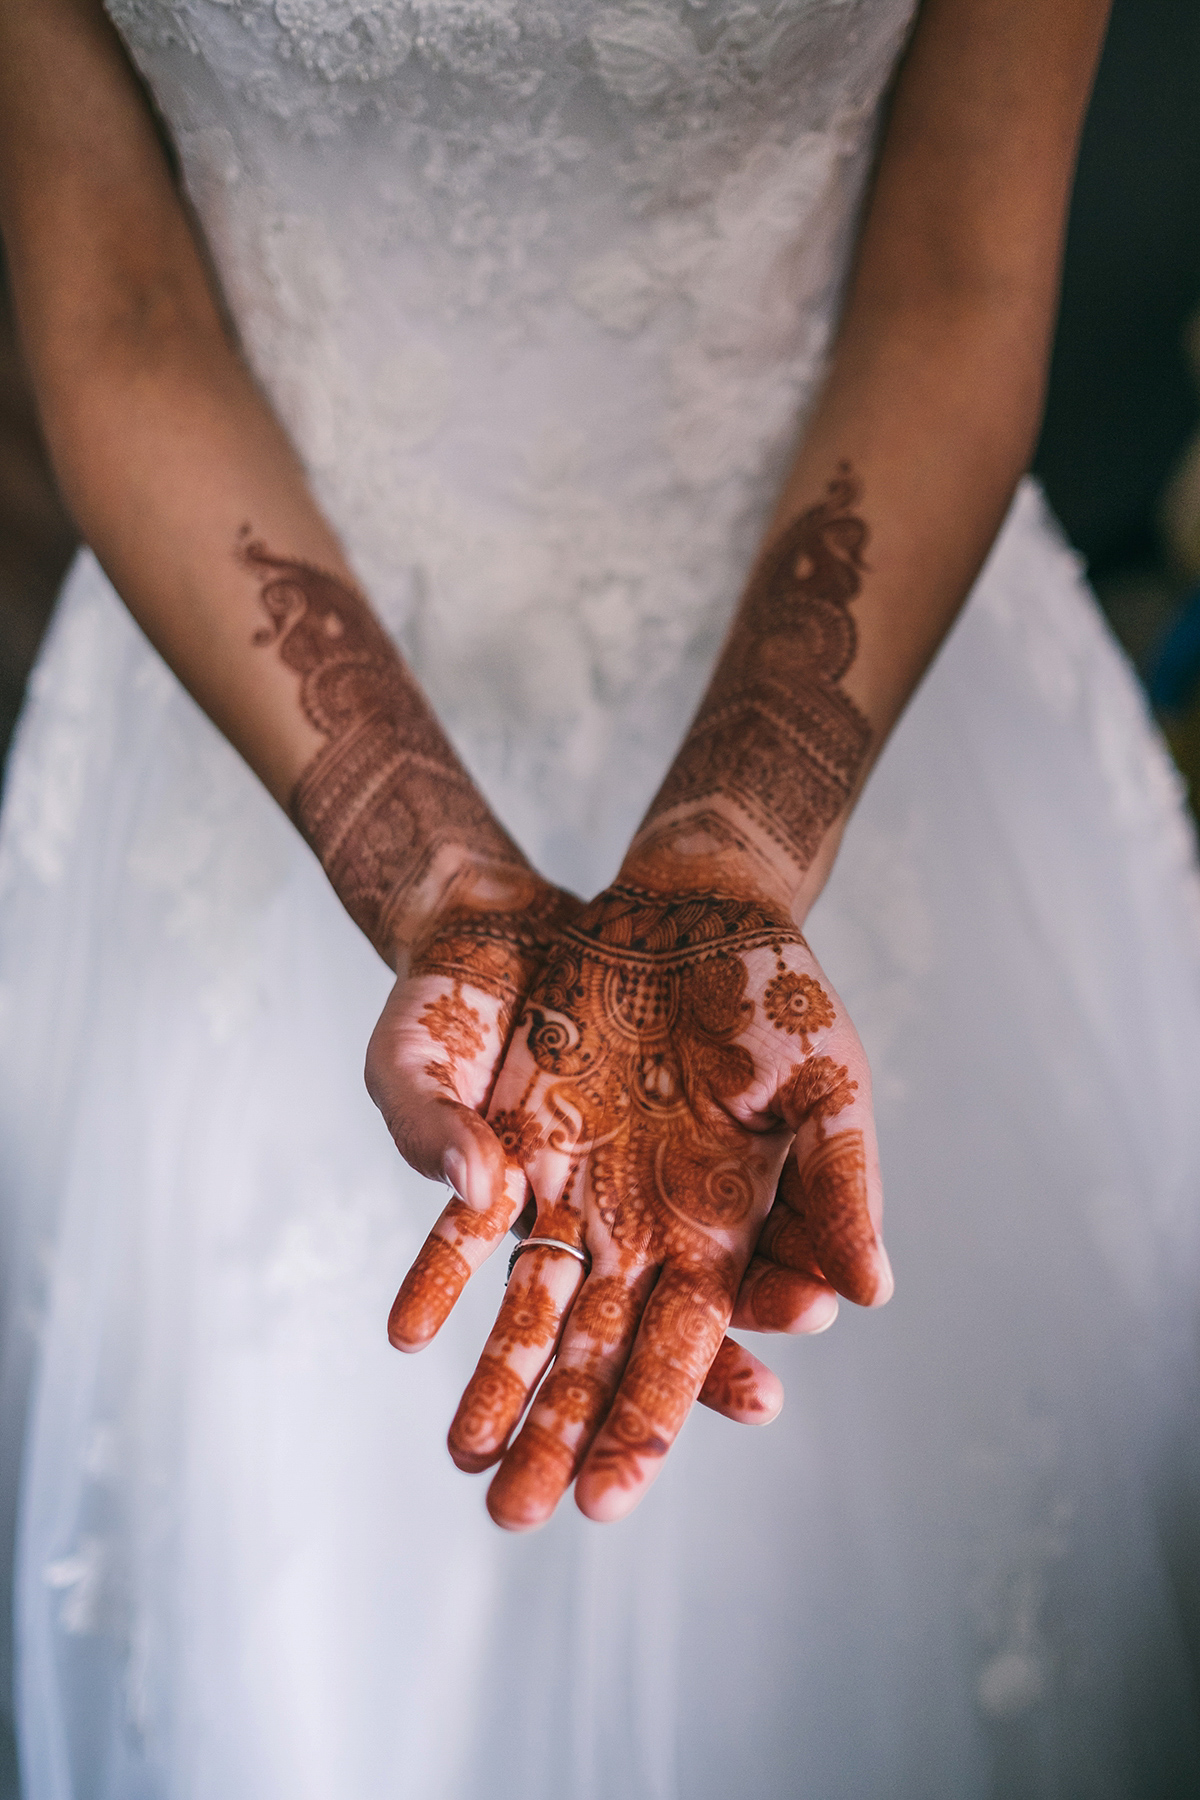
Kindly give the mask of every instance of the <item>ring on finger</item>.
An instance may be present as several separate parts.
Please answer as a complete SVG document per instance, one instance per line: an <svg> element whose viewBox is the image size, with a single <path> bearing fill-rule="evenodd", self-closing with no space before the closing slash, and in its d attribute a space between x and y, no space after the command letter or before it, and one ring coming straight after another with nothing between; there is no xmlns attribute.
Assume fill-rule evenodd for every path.
<svg viewBox="0 0 1200 1800"><path fill-rule="evenodd" d="M591 1259L585 1250L555 1238L531 1236L519 1242L512 1252L509 1260L505 1283L506 1287L510 1280L516 1263L521 1254L527 1250L537 1247L542 1247L568 1254L577 1260L584 1266L585 1273L590 1269Z"/></svg>

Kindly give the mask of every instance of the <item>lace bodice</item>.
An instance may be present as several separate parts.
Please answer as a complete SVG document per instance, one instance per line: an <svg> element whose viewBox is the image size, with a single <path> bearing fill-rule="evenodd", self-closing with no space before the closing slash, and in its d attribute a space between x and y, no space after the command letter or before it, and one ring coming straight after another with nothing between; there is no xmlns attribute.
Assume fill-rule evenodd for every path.
<svg viewBox="0 0 1200 1800"><path fill-rule="evenodd" d="M597 881L661 774L701 686L822 356L882 92L908 24L907 0L126 0L108 3L167 120L247 353L301 452L368 588L485 787L534 853L593 865Z"/></svg>

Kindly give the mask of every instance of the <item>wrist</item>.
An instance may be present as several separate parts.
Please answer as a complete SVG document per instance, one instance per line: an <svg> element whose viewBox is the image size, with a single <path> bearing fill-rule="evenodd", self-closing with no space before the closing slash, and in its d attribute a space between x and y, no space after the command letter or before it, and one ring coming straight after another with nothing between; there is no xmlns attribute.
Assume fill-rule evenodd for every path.
<svg viewBox="0 0 1200 1800"><path fill-rule="evenodd" d="M639 829L622 864L619 879L655 891L714 891L756 898L800 925L820 892L832 866L844 826L844 818L830 826L808 866L802 868L785 849L725 795L710 795L702 805L682 806L654 815Z"/></svg>

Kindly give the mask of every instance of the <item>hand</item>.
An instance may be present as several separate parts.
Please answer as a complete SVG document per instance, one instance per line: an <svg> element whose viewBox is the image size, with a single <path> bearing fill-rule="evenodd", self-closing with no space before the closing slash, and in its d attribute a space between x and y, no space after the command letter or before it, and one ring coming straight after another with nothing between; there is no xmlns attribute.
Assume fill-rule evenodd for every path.
<svg viewBox="0 0 1200 1800"><path fill-rule="evenodd" d="M505 1152L482 1116L513 1025L529 985L559 927L579 912L582 902L528 870L479 870L468 867L454 881L450 903L428 922L388 998L367 1050L366 1084L405 1160L422 1175L448 1183L462 1205L488 1225L506 1215L501 1235L516 1212L508 1204Z"/></svg>
<svg viewBox="0 0 1200 1800"><path fill-rule="evenodd" d="M776 1329L829 1322L833 1288L874 1304L889 1296L892 1279L878 1235L880 1189L866 1063L855 1033L784 907L749 893L664 891L625 882L605 892L562 930L534 984L498 1079L488 1115L511 1158L510 1206L516 1207L527 1179L538 1201L534 1234L585 1247L592 1261L586 1280L576 1260L541 1247L520 1256L490 1339L451 1428L451 1452L461 1467L479 1469L503 1458L488 1501L496 1521L519 1530L543 1522L578 1472L577 1503L593 1518L616 1518L631 1509L654 1474L703 1384L720 1390L725 1372L715 1361L737 1300L740 1322ZM420 1260L396 1304L403 1322L427 1278ZM554 1356L557 1361L515 1443L505 1448L532 1392ZM439 1224L426 1249L430 1274L450 1248ZM771 1207L794 1133L798 1159ZM770 1215L758 1258L750 1258Z"/></svg>
<svg viewBox="0 0 1200 1800"><path fill-rule="evenodd" d="M366 1081L403 1157L418 1173L447 1182L454 1192L394 1307L388 1330L397 1349L420 1350L437 1332L472 1272L493 1252L526 1208L532 1225L533 1211L517 1144L502 1119L486 1125L483 1116L518 1008L557 931L580 911L582 902L527 871L516 877L487 875L470 874L456 884L454 905L429 928L389 997L367 1051ZM702 1401L733 1418L759 1424L777 1413L783 1394L774 1375L739 1345L728 1342L716 1360Z"/></svg>

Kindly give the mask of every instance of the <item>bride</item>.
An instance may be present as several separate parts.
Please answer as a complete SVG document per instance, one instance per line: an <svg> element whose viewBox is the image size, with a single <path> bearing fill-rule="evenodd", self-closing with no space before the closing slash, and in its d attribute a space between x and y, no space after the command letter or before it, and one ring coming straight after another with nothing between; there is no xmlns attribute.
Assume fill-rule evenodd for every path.
<svg viewBox="0 0 1200 1800"><path fill-rule="evenodd" d="M752 1796L1183 1795L1199 1767L1195 1280L1200 1246L1200 930L1192 846L1162 750L1076 567L1023 473L1038 422L1073 152L1104 25L1102 0L870 0L108 0L10 0L0 13L0 209L23 335L59 480L86 539L36 671L9 774L0 844L5 1489L13 1552L15 1730L28 1800ZM727 1331L770 1332L770 1369ZM881 1154L897 1289L881 1235Z"/></svg>

